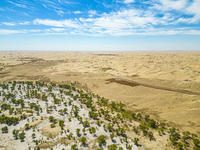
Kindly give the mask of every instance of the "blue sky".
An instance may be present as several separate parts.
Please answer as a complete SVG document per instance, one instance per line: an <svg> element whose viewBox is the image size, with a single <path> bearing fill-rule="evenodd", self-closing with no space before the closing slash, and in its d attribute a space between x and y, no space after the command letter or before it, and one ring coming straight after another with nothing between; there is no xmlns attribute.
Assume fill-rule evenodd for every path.
<svg viewBox="0 0 200 150"><path fill-rule="evenodd" d="M135 50L200 50L200 0L79 0L75 1L71 0L0 0L0 50L82 50L86 51L97 50L108 50L115 51L122 50L126 51Z"/></svg>

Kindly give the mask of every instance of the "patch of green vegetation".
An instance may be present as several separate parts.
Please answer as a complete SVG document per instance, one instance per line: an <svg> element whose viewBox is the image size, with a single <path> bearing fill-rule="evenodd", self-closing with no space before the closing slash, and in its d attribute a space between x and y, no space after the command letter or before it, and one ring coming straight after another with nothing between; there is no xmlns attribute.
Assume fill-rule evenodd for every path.
<svg viewBox="0 0 200 150"><path fill-rule="evenodd" d="M15 77L27 77L23 75L22 75L18 75Z"/></svg>
<svg viewBox="0 0 200 150"><path fill-rule="evenodd" d="M111 70L113 69L110 67L106 68L102 68L102 71L106 71Z"/></svg>
<svg viewBox="0 0 200 150"><path fill-rule="evenodd" d="M135 74L133 75L130 76L132 77L139 77L139 75Z"/></svg>
<svg viewBox="0 0 200 150"><path fill-rule="evenodd" d="M7 74L10 72L0 72L0 75Z"/></svg>

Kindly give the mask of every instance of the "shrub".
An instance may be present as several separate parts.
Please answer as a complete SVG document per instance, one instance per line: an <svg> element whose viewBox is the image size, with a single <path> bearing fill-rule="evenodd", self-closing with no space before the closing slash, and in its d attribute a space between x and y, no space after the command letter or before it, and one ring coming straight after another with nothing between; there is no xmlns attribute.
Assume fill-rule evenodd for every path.
<svg viewBox="0 0 200 150"><path fill-rule="evenodd" d="M96 141L100 144L98 145L105 144L105 136L104 135L100 135L97 139L99 139Z"/></svg>
<svg viewBox="0 0 200 150"><path fill-rule="evenodd" d="M86 138L84 137L83 137L80 139L80 143L81 141L83 145L84 144L86 143Z"/></svg>
<svg viewBox="0 0 200 150"><path fill-rule="evenodd" d="M110 145L106 146L108 147L108 150L117 150L117 145L115 144Z"/></svg>
<svg viewBox="0 0 200 150"><path fill-rule="evenodd" d="M2 133L4 133L8 132L8 127L6 126L2 128Z"/></svg>
<svg viewBox="0 0 200 150"><path fill-rule="evenodd" d="M200 141L197 139L193 139L193 142L196 147L198 147L200 143Z"/></svg>

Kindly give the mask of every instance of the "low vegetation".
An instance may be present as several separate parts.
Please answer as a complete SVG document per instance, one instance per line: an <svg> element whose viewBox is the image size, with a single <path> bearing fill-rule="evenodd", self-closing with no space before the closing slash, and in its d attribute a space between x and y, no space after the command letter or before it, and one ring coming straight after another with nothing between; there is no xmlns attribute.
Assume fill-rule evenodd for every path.
<svg viewBox="0 0 200 150"><path fill-rule="evenodd" d="M179 149L192 149L199 149L200 143L197 135L186 131L181 133L178 129L171 127L166 123L152 119L150 115L139 112L134 112L125 109L126 105L122 103L117 103L89 92L85 92L70 85L64 85L52 83L48 84L39 82L37 81L34 83L30 81L14 81L12 82L0 84L2 102L1 107L0 123L4 125L2 128L2 133L5 134L9 132L9 126L14 125L14 126L25 120L27 120L24 125L24 130L21 129L17 130L13 130L13 139L19 139L22 141L26 140L26 132L33 129L31 137L36 146L36 150L41 148L36 145L44 143L53 138L53 135L48 136L46 140L42 139L37 139L37 133L41 131L35 126L30 124L40 117L42 121L44 117L48 117L47 123L50 127L49 131L57 131L57 127L60 129L57 137L56 134L57 142L61 136L69 141L65 143L66 147L69 144L70 149L76 149L79 147L88 147L89 145L95 138L99 146L98 149L106 148L110 150L127 148L125 149L132 149L133 145L139 146L139 137L129 137L127 131L135 132L138 135L146 136L150 141L155 140L154 132L158 132L160 136L164 136L164 132L169 135L169 140L173 146ZM75 129L75 133L70 130L69 125L74 123L77 121L80 126ZM139 126L131 126L132 121L139 122ZM116 138L120 139L121 143L114 143ZM92 139L87 138L87 134L92 134ZM101 132L106 134L99 135L99 130L103 129ZM111 139L111 143L107 144L107 139ZM13 115L16 117L9 117L9 116L5 114ZM30 113L29 117L26 113ZM86 114L82 112L88 112ZM55 145L50 145L50 147Z"/></svg>

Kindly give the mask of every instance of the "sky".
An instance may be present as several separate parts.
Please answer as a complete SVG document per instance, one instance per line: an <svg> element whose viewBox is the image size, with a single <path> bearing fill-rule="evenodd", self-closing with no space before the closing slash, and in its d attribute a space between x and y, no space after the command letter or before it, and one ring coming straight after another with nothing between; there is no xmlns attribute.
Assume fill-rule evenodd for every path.
<svg viewBox="0 0 200 150"><path fill-rule="evenodd" d="M87 51L139 51L143 50L147 51L160 50L200 50L200 0L75 0L0 0L0 50L38 50Z"/></svg>

